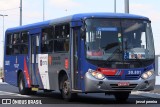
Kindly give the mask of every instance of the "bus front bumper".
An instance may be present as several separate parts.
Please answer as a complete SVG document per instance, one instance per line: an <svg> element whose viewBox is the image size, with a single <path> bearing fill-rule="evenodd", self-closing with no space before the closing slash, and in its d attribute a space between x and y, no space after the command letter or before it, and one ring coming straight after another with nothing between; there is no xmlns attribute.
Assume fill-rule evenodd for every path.
<svg viewBox="0 0 160 107"><path fill-rule="evenodd" d="M106 78L102 79L104 80L99 80L94 77L88 72L87 72L85 76L85 92L107 92L112 91L110 92L125 91L150 91L154 89L155 83L155 75L153 75L149 78L145 80L141 78L140 78L137 80L109 80ZM121 86L117 85L120 83L129 83L129 85L125 86Z"/></svg>

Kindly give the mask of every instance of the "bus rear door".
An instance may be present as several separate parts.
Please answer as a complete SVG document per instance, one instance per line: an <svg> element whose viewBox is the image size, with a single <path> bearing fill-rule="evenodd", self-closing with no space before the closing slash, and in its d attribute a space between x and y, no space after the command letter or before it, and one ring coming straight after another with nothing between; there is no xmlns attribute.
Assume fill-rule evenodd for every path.
<svg viewBox="0 0 160 107"><path fill-rule="evenodd" d="M33 33L35 34L31 34L30 51L31 49L30 54L30 59L31 57L30 64L30 71L31 71L30 73L33 87L37 88L46 89L50 89L49 83L48 68L48 54L40 54L40 47L41 43L40 36L41 38L41 33Z"/></svg>
<svg viewBox="0 0 160 107"><path fill-rule="evenodd" d="M34 34L31 34L30 39L31 39L30 44L30 72L31 70L30 74L32 83L33 86L37 86L38 87L39 86L38 82L37 78L38 79L37 75L36 74L38 71L38 58L39 48L40 50L39 46L40 34L38 33Z"/></svg>

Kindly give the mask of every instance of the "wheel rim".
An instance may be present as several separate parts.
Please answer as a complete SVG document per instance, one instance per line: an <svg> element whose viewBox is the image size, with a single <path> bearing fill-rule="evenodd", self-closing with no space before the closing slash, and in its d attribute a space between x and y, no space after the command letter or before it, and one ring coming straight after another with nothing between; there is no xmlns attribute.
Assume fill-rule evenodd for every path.
<svg viewBox="0 0 160 107"><path fill-rule="evenodd" d="M63 85L63 91L65 95L68 95L69 91L68 82L66 80Z"/></svg>
<svg viewBox="0 0 160 107"><path fill-rule="evenodd" d="M20 90L23 90L23 82L24 81L20 80L20 85L19 83Z"/></svg>

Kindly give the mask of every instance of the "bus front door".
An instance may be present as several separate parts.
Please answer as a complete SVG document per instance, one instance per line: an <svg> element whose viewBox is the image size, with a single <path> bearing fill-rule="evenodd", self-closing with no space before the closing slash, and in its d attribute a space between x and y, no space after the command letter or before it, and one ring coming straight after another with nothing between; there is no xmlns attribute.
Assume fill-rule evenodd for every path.
<svg viewBox="0 0 160 107"><path fill-rule="evenodd" d="M39 46L39 42L40 34L33 34L31 35L30 50L30 59L31 57L30 64L30 72L31 70L30 74L32 83L31 85L35 87L36 85L38 88L39 84L38 86L37 73L36 75L38 68L38 60Z"/></svg>
<svg viewBox="0 0 160 107"><path fill-rule="evenodd" d="M72 57L74 57L70 59L74 59L72 61L72 65L71 63L72 67L71 68L73 72L72 73L72 88L76 90L81 90L81 69L80 64L81 66L80 62L81 64L80 59L80 27L76 27L72 29L73 34L72 39L72 44L73 42L72 49L73 54Z"/></svg>

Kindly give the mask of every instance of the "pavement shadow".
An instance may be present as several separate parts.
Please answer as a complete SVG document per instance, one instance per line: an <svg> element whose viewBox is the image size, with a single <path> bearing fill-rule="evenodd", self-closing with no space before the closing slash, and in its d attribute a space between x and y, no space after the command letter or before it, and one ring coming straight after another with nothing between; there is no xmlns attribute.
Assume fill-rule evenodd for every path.
<svg viewBox="0 0 160 107"><path fill-rule="evenodd" d="M132 100L128 100L125 102L119 102L117 101L113 98L102 97L101 99L101 97L86 95L88 94L78 94L78 96L73 99L73 100L69 102L64 100L61 95L60 93L56 92L51 92L49 93L38 93L34 95L32 95L33 97L40 98L47 100L49 104L135 104L135 102L130 101Z"/></svg>

